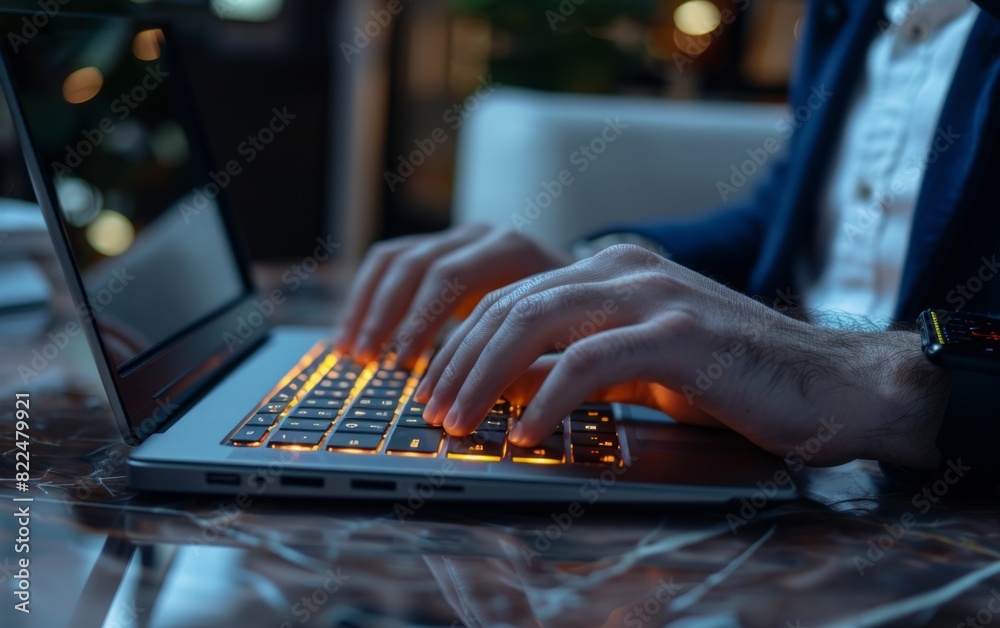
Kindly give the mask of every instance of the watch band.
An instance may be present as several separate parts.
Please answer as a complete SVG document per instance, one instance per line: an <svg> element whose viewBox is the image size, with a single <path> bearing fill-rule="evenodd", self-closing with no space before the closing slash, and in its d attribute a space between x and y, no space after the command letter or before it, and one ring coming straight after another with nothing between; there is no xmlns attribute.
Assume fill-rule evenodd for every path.
<svg viewBox="0 0 1000 628"><path fill-rule="evenodd" d="M1000 483L1000 394L1000 373L996 374L964 369L950 368L951 388L947 409L935 442L942 456L944 467L950 463L968 467L968 477L963 479L963 484L971 484L995 489Z"/></svg>

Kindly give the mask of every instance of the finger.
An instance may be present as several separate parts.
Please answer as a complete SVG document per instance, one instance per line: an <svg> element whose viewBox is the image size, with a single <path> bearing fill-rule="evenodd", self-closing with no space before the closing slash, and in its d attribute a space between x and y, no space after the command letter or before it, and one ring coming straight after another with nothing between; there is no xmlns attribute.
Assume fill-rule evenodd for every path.
<svg viewBox="0 0 1000 628"><path fill-rule="evenodd" d="M526 406L534 396L559 359L557 354L545 354L540 357L504 390L503 397L516 406Z"/></svg>
<svg viewBox="0 0 1000 628"><path fill-rule="evenodd" d="M622 327L588 337L572 345L564 352L511 431L510 442L520 446L533 446L549 435L570 412L586 400L594 391L614 384L655 374L665 351L669 349L670 340L664 338L663 327L646 323L636 326Z"/></svg>
<svg viewBox="0 0 1000 628"><path fill-rule="evenodd" d="M503 231L496 231L442 257L431 264L414 298L410 316L402 322L396 333L395 344L398 348L398 363L405 368L411 367L423 350L432 343L452 315L467 310L493 288L511 283L523 275L519 265L510 263L508 237Z"/></svg>
<svg viewBox="0 0 1000 628"><path fill-rule="evenodd" d="M396 255L377 282L368 311L361 324L355 350L362 361L373 359L387 347L387 342L400 321L410 312L410 306L417 289L428 268L433 261L479 237L485 228L477 225L456 229L442 236L434 236Z"/></svg>
<svg viewBox="0 0 1000 628"><path fill-rule="evenodd" d="M345 303L345 310L334 332L334 346L336 350L345 353L353 353L359 329L365 316L370 309L371 300L379 283L379 279L398 254L414 245L417 240L413 236L394 240L376 243L366 256L353 282Z"/></svg>
<svg viewBox="0 0 1000 628"><path fill-rule="evenodd" d="M459 326L434 357L417 391L417 399L429 404L424 415L440 426L444 418L439 401L433 398L433 393L441 377L449 365L453 357L468 336L485 317L490 316L500 320L502 313L508 311L520 296L531 293L539 287L560 285L561 279L565 279L564 283L571 284L585 280L591 273L580 270L586 261L563 268L533 276L490 293L479 303L469 317Z"/></svg>
<svg viewBox="0 0 1000 628"><path fill-rule="evenodd" d="M437 385L433 396L448 409L443 425L450 434L463 435L473 432L507 386L526 370L538 357L552 346L567 345L585 335L593 334L599 330L594 321L601 323L600 329L609 329L637 322L632 309L626 306L605 308L614 285L611 281L593 284L571 284L525 295L516 301L498 321L491 316L484 317L459 348Z"/></svg>

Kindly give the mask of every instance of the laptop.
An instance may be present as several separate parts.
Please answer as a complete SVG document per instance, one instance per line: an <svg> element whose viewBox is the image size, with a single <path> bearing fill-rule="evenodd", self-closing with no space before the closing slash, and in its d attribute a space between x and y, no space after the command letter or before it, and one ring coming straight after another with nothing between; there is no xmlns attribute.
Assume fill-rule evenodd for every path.
<svg viewBox="0 0 1000 628"><path fill-rule="evenodd" d="M210 158L169 27L127 17L1 12L3 84L37 196L80 318L60 332L86 334L122 437L133 447L126 464L129 485L145 491L396 500L567 502L723 504L740 500L782 500L797 495L782 462L733 432L680 425L651 410L618 404L584 406L565 417L559 429L536 448L517 448L506 441L506 431L521 410L501 398L470 437L456 438L422 420L423 406L410 400L430 356L426 354L412 371L395 369L390 355L362 365L331 351L327 330L271 326L269 320L291 292L289 284L266 293L256 291L226 189L237 176L265 176L253 168L251 148L240 145L217 161ZM283 125L295 123L279 105L262 117L260 133L278 142ZM318 237L314 259L335 256L335 235Z"/></svg>

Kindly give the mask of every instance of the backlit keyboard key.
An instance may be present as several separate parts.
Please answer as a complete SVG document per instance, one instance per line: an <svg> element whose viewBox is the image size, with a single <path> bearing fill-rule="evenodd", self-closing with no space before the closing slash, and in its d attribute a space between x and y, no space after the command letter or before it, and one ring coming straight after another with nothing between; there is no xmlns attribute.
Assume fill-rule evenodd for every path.
<svg viewBox="0 0 1000 628"><path fill-rule="evenodd" d="M327 447L334 449L351 449L369 451L375 451L378 447L382 439L382 434L362 433L347 433L335 432L330 438L327 443Z"/></svg>
<svg viewBox="0 0 1000 628"><path fill-rule="evenodd" d="M402 389L405 385L405 380L374 378L368 382L368 388L383 389Z"/></svg>
<svg viewBox="0 0 1000 628"><path fill-rule="evenodd" d="M393 412L389 410L383 410L367 408L352 408L345 414L345 418L354 419L373 419L383 421L390 421L393 415Z"/></svg>
<svg viewBox="0 0 1000 628"><path fill-rule="evenodd" d="M309 398L339 399L341 400L346 399L350 395L350 391L346 390L315 389L309 394Z"/></svg>
<svg viewBox="0 0 1000 628"><path fill-rule="evenodd" d="M326 419L331 420L336 417L337 411L333 409L319 408L298 407L290 413L289 417L315 419Z"/></svg>
<svg viewBox="0 0 1000 628"><path fill-rule="evenodd" d="M339 409L343 407L345 403L343 399L335 399L319 397L310 397L303 400L298 407L326 408L327 409Z"/></svg>
<svg viewBox="0 0 1000 628"><path fill-rule="evenodd" d="M616 427L609 417L602 417L597 420L593 420L571 419L570 423L571 431L575 433L616 433Z"/></svg>
<svg viewBox="0 0 1000 628"><path fill-rule="evenodd" d="M280 429L288 429L325 432L331 425L331 420L319 420L291 418L286 418L280 425Z"/></svg>
<svg viewBox="0 0 1000 628"><path fill-rule="evenodd" d="M614 448L606 447L589 447L574 445L572 448L573 461L579 463L614 463L618 461L620 457L620 451Z"/></svg>
<svg viewBox="0 0 1000 628"><path fill-rule="evenodd" d="M365 420L358 421L352 420L346 420L341 423L335 431L339 433L364 433L383 434L388 428L389 423L385 422Z"/></svg>
<svg viewBox="0 0 1000 628"><path fill-rule="evenodd" d="M437 452L444 434L443 430L435 430L400 427L394 430L387 447L385 451L395 453L423 453L428 454Z"/></svg>
<svg viewBox="0 0 1000 628"><path fill-rule="evenodd" d="M410 415L399 417L397 424L404 427L421 428L426 428L441 429L437 426L431 425L420 416Z"/></svg>
<svg viewBox="0 0 1000 628"><path fill-rule="evenodd" d="M249 426L240 430L237 434L232 437L231 442L236 444L249 445L260 443L264 438L268 431L266 427L260 426Z"/></svg>
<svg viewBox="0 0 1000 628"><path fill-rule="evenodd" d="M336 380L324 379L317 384L316 389L347 390L353 387L353 382L344 380Z"/></svg>
<svg viewBox="0 0 1000 628"><path fill-rule="evenodd" d="M508 419L490 416L483 421L477 429L480 431L506 432L508 425Z"/></svg>
<svg viewBox="0 0 1000 628"><path fill-rule="evenodd" d="M374 408L394 410L398 404L398 399L380 399L369 397L362 397L357 400L356 404L360 407Z"/></svg>
<svg viewBox="0 0 1000 628"><path fill-rule="evenodd" d="M529 448L510 446L511 458L514 462L544 464L562 463L565 459L565 453L562 435L551 435L545 439L535 447Z"/></svg>
<svg viewBox="0 0 1000 628"><path fill-rule="evenodd" d="M612 434L596 432L573 432L571 435L571 444L576 445L594 447L618 447L618 440L616 435Z"/></svg>
<svg viewBox="0 0 1000 628"><path fill-rule="evenodd" d="M277 419L277 415L271 414L257 414L248 421L246 425L248 426L261 426L268 427L274 424Z"/></svg>
<svg viewBox="0 0 1000 628"><path fill-rule="evenodd" d="M278 414L282 412L286 408L288 404L280 402L273 403L269 403L262 407L256 412L263 414Z"/></svg>
<svg viewBox="0 0 1000 628"><path fill-rule="evenodd" d="M313 431L287 430L280 428L269 441L269 446L273 448L313 447L319 444L323 437L323 432Z"/></svg>
<svg viewBox="0 0 1000 628"><path fill-rule="evenodd" d="M503 432L489 431L477 431L465 437L461 438L451 437L447 449L449 458L488 462L499 461L503 458L504 445L507 437Z"/></svg>
<svg viewBox="0 0 1000 628"><path fill-rule="evenodd" d="M367 387L358 395L369 398L393 399L398 401L401 395L401 390L397 389L392 389L388 390L382 389L374 389Z"/></svg>
<svg viewBox="0 0 1000 628"><path fill-rule="evenodd" d="M422 416L425 409L426 404L410 402L405 405L403 412L404 415L411 415Z"/></svg>

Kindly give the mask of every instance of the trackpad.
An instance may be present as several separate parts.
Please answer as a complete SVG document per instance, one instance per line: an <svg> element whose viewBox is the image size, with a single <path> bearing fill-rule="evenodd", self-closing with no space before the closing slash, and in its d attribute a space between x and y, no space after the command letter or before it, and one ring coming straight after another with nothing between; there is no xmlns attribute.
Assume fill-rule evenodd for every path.
<svg viewBox="0 0 1000 628"><path fill-rule="evenodd" d="M640 423L631 426L632 436L635 443L643 449L686 451L724 451L745 450L749 447L757 448L741 435L727 429L693 426L671 423L654 424Z"/></svg>

